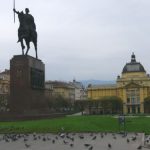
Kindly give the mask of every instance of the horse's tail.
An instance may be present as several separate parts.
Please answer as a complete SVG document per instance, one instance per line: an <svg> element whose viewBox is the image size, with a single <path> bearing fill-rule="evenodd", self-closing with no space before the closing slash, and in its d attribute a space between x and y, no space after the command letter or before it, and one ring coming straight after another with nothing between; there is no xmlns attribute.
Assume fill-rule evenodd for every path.
<svg viewBox="0 0 150 150"><path fill-rule="evenodd" d="M36 31L34 32L33 41L35 49L36 51L37 49L37 32Z"/></svg>

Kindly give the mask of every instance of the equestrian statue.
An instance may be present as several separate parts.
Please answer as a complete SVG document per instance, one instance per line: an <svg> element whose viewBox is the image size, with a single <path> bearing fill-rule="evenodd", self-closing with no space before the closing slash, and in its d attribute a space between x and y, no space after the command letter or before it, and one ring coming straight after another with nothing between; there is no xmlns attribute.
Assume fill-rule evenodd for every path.
<svg viewBox="0 0 150 150"><path fill-rule="evenodd" d="M30 42L33 42L35 48L36 58L37 59L38 59L37 48L37 37L36 26L34 21L34 17L30 14L29 13L29 9L27 8L25 8L25 14L22 10L21 12L17 11L16 11L15 7L13 10L15 15L15 12L18 16L19 22L20 24L18 30L18 42L22 43L21 44L22 51L22 55L27 55L30 48ZM25 41L27 49L25 53L24 52L25 47L24 42Z"/></svg>

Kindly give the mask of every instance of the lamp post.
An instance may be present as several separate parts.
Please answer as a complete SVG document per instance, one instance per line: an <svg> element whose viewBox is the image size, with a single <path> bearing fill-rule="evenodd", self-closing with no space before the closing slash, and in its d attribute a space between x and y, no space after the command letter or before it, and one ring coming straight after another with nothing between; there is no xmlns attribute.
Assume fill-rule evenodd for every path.
<svg viewBox="0 0 150 150"><path fill-rule="evenodd" d="M123 114L124 115L119 115L118 119L119 127L119 133L122 133L122 131L125 137L126 133L126 124L125 115ZM123 131L121 130L123 127Z"/></svg>

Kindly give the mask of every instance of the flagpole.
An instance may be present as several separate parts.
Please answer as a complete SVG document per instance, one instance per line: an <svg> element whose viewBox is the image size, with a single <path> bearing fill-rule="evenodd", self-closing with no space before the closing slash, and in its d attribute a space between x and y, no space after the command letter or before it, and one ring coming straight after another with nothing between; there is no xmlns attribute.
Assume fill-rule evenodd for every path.
<svg viewBox="0 0 150 150"><path fill-rule="evenodd" d="M15 0L13 2L13 7L15 10ZM14 24L15 22L15 11L14 13Z"/></svg>

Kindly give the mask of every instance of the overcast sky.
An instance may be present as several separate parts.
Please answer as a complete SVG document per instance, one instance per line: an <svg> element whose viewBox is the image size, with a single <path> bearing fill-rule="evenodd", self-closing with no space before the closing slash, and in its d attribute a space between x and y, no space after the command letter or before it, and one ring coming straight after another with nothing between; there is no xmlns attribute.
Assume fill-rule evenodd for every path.
<svg viewBox="0 0 150 150"><path fill-rule="evenodd" d="M38 54L40 59L45 63L46 75L46 80L60 80L69 81L74 78L77 80L89 79L110 80L116 80L117 75L121 74L123 67L130 59L132 52L136 54L136 59L142 63L148 73L150 73L150 0L16 0L16 10L20 11L27 7L30 9L30 12L34 17L37 28L38 38ZM13 10L13 0L0 0L0 70L9 69L9 60L15 55L21 54L21 49L20 44L16 43L18 39L17 34L19 24L17 15L15 24L14 25ZM28 55L35 56L35 52L32 44Z"/></svg>

